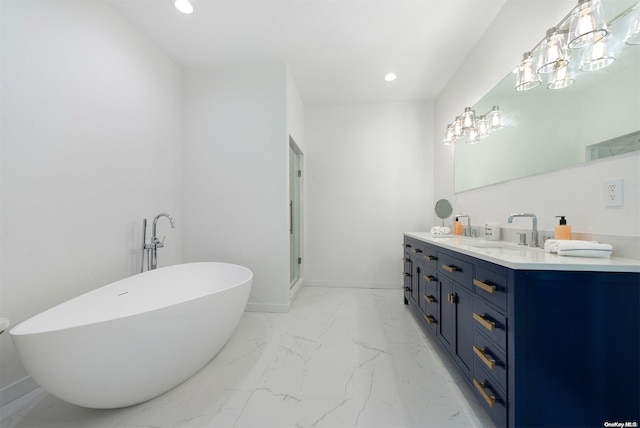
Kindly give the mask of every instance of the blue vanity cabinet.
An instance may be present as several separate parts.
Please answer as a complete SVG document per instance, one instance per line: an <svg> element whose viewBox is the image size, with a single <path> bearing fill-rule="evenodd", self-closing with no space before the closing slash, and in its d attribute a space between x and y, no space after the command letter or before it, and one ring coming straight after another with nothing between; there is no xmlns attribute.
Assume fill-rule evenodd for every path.
<svg viewBox="0 0 640 428"><path fill-rule="evenodd" d="M515 269L434 244L416 240L409 243L421 251L408 253L413 267L421 266L417 284L422 300L413 298L408 302L423 327L447 350L487 413L498 427L601 427L618 423L631 427L640 423L640 273L590 270L544 270ZM424 258L427 250L432 260ZM600 264L606 269L607 261Z"/></svg>
<svg viewBox="0 0 640 428"><path fill-rule="evenodd" d="M604 422L640 422L640 273L608 272L578 272L510 270L508 304L510 326L507 335L508 349L509 427L569 426L590 427L608 426Z"/></svg>

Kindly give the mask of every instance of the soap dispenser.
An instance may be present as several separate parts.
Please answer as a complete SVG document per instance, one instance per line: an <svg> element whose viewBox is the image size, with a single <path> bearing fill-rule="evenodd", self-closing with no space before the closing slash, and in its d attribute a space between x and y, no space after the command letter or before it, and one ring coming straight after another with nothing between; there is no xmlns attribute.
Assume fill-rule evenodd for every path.
<svg viewBox="0 0 640 428"><path fill-rule="evenodd" d="M560 217L559 224L555 227L555 231L554 238L557 240L571 240L571 226L567 225L567 220L566 222L565 216L556 216L556 218Z"/></svg>
<svg viewBox="0 0 640 428"><path fill-rule="evenodd" d="M462 235L463 229L462 224L458 219L458 217L455 217L455 221L454 221L452 226L453 231L453 235Z"/></svg>

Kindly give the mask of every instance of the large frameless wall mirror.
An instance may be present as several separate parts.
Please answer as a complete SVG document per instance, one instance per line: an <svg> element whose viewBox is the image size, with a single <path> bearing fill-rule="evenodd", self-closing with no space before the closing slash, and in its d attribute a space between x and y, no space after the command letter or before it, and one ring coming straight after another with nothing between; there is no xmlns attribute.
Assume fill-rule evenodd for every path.
<svg viewBox="0 0 640 428"><path fill-rule="evenodd" d="M476 112L489 112L495 106L499 106L504 127L473 145L460 140L455 143L455 191L460 192L514 179L555 170L606 157L619 155L640 149L640 49L640 45L625 44L625 35L640 19L640 6L609 26L607 51L616 59L611 65L596 71L579 71L580 60L570 59L568 71L572 73L573 84L562 89L547 89L551 81L542 80L536 89L525 91L515 91L516 75L512 72L473 107ZM608 21L637 5L637 0L601 0L602 13Z"/></svg>

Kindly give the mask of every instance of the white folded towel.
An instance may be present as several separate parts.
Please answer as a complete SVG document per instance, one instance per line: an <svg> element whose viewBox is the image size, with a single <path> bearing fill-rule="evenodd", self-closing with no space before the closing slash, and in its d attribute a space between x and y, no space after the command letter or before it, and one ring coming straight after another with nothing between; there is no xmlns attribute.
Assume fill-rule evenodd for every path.
<svg viewBox="0 0 640 428"><path fill-rule="evenodd" d="M435 226L431 228L430 233L436 235L446 235L451 233L451 229L449 227L439 226Z"/></svg>
<svg viewBox="0 0 640 428"><path fill-rule="evenodd" d="M606 258L611 257L612 250L612 246L608 244L602 244L595 241L569 240L547 240L544 245L545 252L555 253L561 256L587 257Z"/></svg>

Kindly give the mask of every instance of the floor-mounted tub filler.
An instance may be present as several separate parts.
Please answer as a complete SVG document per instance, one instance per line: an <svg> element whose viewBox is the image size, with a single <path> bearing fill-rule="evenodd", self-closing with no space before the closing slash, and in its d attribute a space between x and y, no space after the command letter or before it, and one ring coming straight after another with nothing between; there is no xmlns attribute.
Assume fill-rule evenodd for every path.
<svg viewBox="0 0 640 428"><path fill-rule="evenodd" d="M39 314L15 326L10 332L22 361L28 371L40 386L51 394L71 403L90 408L117 408L138 404L166 392L195 374L215 356L234 331L247 304L253 275L248 268L232 264L207 262L182 264L150 271L118 281L82 295Z"/></svg>

